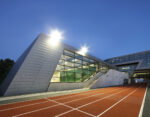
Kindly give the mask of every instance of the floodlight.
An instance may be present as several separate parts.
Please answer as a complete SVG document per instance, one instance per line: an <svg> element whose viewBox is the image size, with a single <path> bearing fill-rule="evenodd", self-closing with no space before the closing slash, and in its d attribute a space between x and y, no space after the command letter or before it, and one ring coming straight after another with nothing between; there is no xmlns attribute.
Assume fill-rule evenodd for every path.
<svg viewBox="0 0 150 117"><path fill-rule="evenodd" d="M51 30L49 37L50 35L50 41L51 45L55 46L58 45L63 37L62 34L63 36L63 32L61 32L58 30Z"/></svg>
<svg viewBox="0 0 150 117"><path fill-rule="evenodd" d="M77 52L82 55L86 55L88 51L88 47L86 46L82 46L80 50Z"/></svg>

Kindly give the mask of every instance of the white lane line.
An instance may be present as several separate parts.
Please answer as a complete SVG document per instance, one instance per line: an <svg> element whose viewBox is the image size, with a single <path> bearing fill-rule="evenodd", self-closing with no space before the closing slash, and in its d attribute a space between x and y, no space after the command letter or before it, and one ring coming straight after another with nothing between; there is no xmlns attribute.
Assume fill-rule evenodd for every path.
<svg viewBox="0 0 150 117"><path fill-rule="evenodd" d="M122 91L112 94L108 96L106 96L103 98L101 98L97 100L83 105L76 108L75 109L79 110L79 109L90 104L100 101L104 99L112 96L122 92L126 90L129 90L131 88L127 89L126 89ZM68 113L74 111L74 109L67 111L63 113L56 115L56 117L58 117ZM81 111L82 110L80 110L80 111Z"/></svg>
<svg viewBox="0 0 150 117"><path fill-rule="evenodd" d="M38 110L31 111L24 113L12 116L12 117L16 117L21 116L27 114L28 114L39 111L43 110L43 109L42 107L41 109L36 109ZM47 109L58 106L61 104L57 104L52 106L46 107L44 109L46 109Z"/></svg>
<svg viewBox="0 0 150 117"><path fill-rule="evenodd" d="M84 113L93 117L95 117L95 115L82 111L83 110L79 110L76 108L74 108L70 106L63 103L60 103L56 101L48 99L50 101L52 101L59 104L60 105L62 105L66 107L71 108L70 112L71 111L74 110ZM57 117L61 116L61 114L60 114L58 115L54 116ZM65 111L62 115L65 113L66 115ZM67 110L66 112L68 113Z"/></svg>
<svg viewBox="0 0 150 117"><path fill-rule="evenodd" d="M37 104L41 104L42 103L48 102L46 100L42 102L39 102L39 103L27 104L22 106L17 106L17 107L11 107L12 108L2 109L2 110L0 110L0 113L1 111L7 111L7 110L17 109L17 108L26 107L26 106L32 106ZM74 96L65 97L65 98L59 98L59 99L65 99L66 98L74 97ZM34 100L28 100L27 103L28 101L34 101ZM91 94L96 93L92 91L92 93ZM45 98L41 98L41 99L45 99ZM88 92L87 92L88 93ZM84 94L83 94L84 95ZM78 95L77 95L78 96ZM26 101L25 101L26 102ZM19 102L18 103L19 103ZM17 103L16 103L17 104ZM9 105L9 104L8 105ZM11 105L11 104L10 105Z"/></svg>
<svg viewBox="0 0 150 117"><path fill-rule="evenodd" d="M39 109L32 111L31 111L24 113L13 116L13 117L17 117L23 115L28 114L39 111L51 108L57 106L58 106L63 103L60 103L52 106L51 106ZM113 92L115 90L116 90L118 89L114 89L113 91L110 92ZM51 99L45 98L43 98L49 100ZM53 99L53 101L54 101L54 100ZM55 100L55 102L56 102L56 101ZM72 106L72 108L73 108L73 107ZM75 108L74 107L74 109L75 109ZM80 111L81 111L81 110L80 109Z"/></svg>
<svg viewBox="0 0 150 117"><path fill-rule="evenodd" d="M69 91L57 91L57 92L51 92L46 94L43 94L43 95L47 95L48 94L49 95L51 93L51 94L59 94L60 92L67 92L68 94L63 94L66 95L66 96L69 95L70 92L71 92L71 94L81 93L80 92L74 92L72 93L72 90L69 90ZM0 106L4 106L9 104L11 105L11 104L23 103L23 102L33 101L33 100L40 100L40 99L43 99L43 97L38 99L24 100L24 101L19 101L19 102L12 102L12 103L7 103L7 104L0 104ZM30 96L28 96L28 93L27 96L26 95L22 95L20 99L24 98L24 97L30 97ZM81 89L81 92L88 92L88 91L93 91L98 89L94 89L94 90L88 90L88 91L85 91L84 90L82 91L82 89ZM17 96L17 98L14 98L14 97L8 99L18 99L20 96ZM41 96L39 94L36 95L36 94L33 94L33 96L32 97L34 97L34 96ZM3 100L1 99L2 101L7 99L3 99ZM53 96L53 97L57 97L57 96ZM58 96L61 96L61 95L58 95ZM102 88L101 88L102 89ZM29 95L30 95L30 94ZM32 94L31 94L32 95ZM7 97L6 97L7 98Z"/></svg>
<svg viewBox="0 0 150 117"><path fill-rule="evenodd" d="M147 85L143 99L142 103L139 114L139 117L142 117L143 113L144 106L145 102L146 94L147 94L148 84Z"/></svg>
<svg viewBox="0 0 150 117"><path fill-rule="evenodd" d="M138 88L135 89L135 90L131 92L127 95L121 99L111 106L104 111L98 115L96 116L99 117L111 109L118 104L124 100L132 94L137 91Z"/></svg>
<svg viewBox="0 0 150 117"><path fill-rule="evenodd" d="M5 111L6 111L19 108L30 106L31 106L44 103L48 102L49 101L44 101L42 102L30 104L25 105L21 106L14 107L1 110L0 111L0 112Z"/></svg>
<svg viewBox="0 0 150 117"><path fill-rule="evenodd" d="M64 97L56 99L51 99L54 100L58 100L70 98L75 97L82 95L93 94L97 92L99 91L94 92L89 92L91 93L87 92L83 94L82 93L80 94L75 95L71 96ZM65 96L65 95L64 94L64 96Z"/></svg>
<svg viewBox="0 0 150 117"><path fill-rule="evenodd" d="M91 97L95 97L96 96L101 95L112 92L116 90L120 90L119 89L115 89L113 90L105 93L101 93L90 96L82 98L69 101L64 103L65 104L72 102L81 100L86 99Z"/></svg>
<svg viewBox="0 0 150 117"><path fill-rule="evenodd" d="M19 108L30 106L31 106L43 103L47 102L49 101L44 101L42 102L30 104L28 104L21 106L14 107L1 110L0 109L0 113L2 111L6 111ZM47 100L49 98L43 98Z"/></svg>
<svg viewBox="0 0 150 117"><path fill-rule="evenodd" d="M12 116L13 117L17 117L28 114L39 111L47 109L54 107L63 105L64 106L70 108L72 109L70 110L78 110L78 109L72 107L64 104L63 103L59 103L59 102L52 100L48 99L46 100L51 101L57 103L56 105L51 106L44 108L39 109L32 111L31 111L24 113ZM89 113L83 112L85 113L91 116L91 115L95 117L95 116ZM83 111L81 111L79 110L81 112Z"/></svg>
<svg viewBox="0 0 150 117"><path fill-rule="evenodd" d="M131 89L129 88L127 89L126 89L122 91L120 91L116 93L106 96L100 99L94 101L86 104L79 107L78 108L78 109L86 106L97 102L105 99L118 94L125 91Z"/></svg>
<svg viewBox="0 0 150 117"><path fill-rule="evenodd" d="M73 96L75 95L72 96L67 96L66 94L67 97L64 97L56 99L52 99L52 100L56 100L57 101L58 100L65 99L73 97L76 97L82 95L93 94L97 92L104 91L102 90L98 90L89 92L88 91L83 94L81 93L78 94L77 92L78 95ZM64 95L64 96L65 96L65 95Z"/></svg>

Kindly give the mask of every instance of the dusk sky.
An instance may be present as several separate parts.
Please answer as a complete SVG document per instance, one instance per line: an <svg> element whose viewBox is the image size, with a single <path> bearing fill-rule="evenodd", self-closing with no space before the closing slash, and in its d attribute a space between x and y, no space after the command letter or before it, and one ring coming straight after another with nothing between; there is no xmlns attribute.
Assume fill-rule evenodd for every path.
<svg viewBox="0 0 150 117"><path fill-rule="evenodd" d="M0 0L0 58L4 59L9 58L16 60L33 41L40 33L50 34L50 29L58 29L64 32L64 38L63 42L78 48L85 44L89 47L89 53L97 57L102 59L106 59L112 57L138 52L146 50L150 50L150 0Z"/></svg>

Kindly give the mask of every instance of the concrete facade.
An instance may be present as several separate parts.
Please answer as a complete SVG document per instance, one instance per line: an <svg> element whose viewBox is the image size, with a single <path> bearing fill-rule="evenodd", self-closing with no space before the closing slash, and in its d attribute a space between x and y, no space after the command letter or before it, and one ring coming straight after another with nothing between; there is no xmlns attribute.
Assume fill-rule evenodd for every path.
<svg viewBox="0 0 150 117"><path fill-rule="evenodd" d="M0 89L1 93L1 95L6 95L4 96L11 95L15 95L28 93L41 92L47 91L49 84L49 82L55 70L60 57L62 55L63 49L63 44L60 44L57 48L53 48L53 47L49 45L49 37L45 35L41 34L37 37L37 38L31 45L17 61L15 65L12 69L3 83ZM9 81L9 85L8 83Z"/></svg>
<svg viewBox="0 0 150 117"><path fill-rule="evenodd" d="M107 73L98 78L98 79L95 84L94 83L91 87L91 89L105 87L112 86L123 85L124 81L124 79L128 79L129 77L130 76L126 73L121 72L114 70L110 69Z"/></svg>

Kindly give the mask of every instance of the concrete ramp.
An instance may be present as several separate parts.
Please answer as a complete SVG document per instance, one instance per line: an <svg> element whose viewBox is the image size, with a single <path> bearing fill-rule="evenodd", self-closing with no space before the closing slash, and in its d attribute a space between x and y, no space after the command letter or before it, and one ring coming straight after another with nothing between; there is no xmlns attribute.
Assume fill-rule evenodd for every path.
<svg viewBox="0 0 150 117"><path fill-rule="evenodd" d="M121 72L114 70L110 69L107 73L98 78L98 79L91 87L91 89L97 88L104 87L112 86L123 85L124 81L124 79L128 79L129 77L130 76L126 73Z"/></svg>

